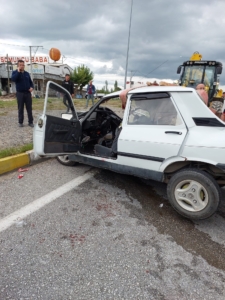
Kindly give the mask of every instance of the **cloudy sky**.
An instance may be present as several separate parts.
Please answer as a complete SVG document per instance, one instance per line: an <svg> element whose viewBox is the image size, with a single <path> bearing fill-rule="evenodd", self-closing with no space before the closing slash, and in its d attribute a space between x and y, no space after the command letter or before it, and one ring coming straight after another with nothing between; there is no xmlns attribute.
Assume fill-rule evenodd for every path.
<svg viewBox="0 0 225 300"><path fill-rule="evenodd" d="M38 49L36 55L48 55L48 50L53 47L58 48L65 57L63 61L73 67L83 64L87 65L95 74L94 81L97 87L101 89L106 79L111 87L117 79L120 87L124 86L124 80L131 4L131 0L41 0L36 1L26 0L0 0L0 56L7 54L10 56L29 55L29 45L40 45L45 49ZM133 0L128 69L128 81L132 76L132 80L145 82L151 78L177 80L178 76L176 72L177 68L183 61L188 60L193 52L198 51L203 54L203 59L216 60L221 61L225 66L225 0L191 0L187 1L175 0ZM225 70L221 78L221 84L225 86Z"/></svg>

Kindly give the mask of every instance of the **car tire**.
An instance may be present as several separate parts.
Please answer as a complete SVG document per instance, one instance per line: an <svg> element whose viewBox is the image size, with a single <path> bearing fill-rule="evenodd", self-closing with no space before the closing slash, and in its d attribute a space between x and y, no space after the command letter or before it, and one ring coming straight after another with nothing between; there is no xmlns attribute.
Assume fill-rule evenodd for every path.
<svg viewBox="0 0 225 300"><path fill-rule="evenodd" d="M195 220L205 219L210 217L216 212L220 202L222 195L221 189L216 181L212 176L205 172L197 169L183 169L185 170L179 171L172 176L167 186L167 193L169 201L172 206L178 213L187 218Z"/></svg>
<svg viewBox="0 0 225 300"><path fill-rule="evenodd" d="M71 162L68 158L68 155L64 155L60 156L56 157L56 158L60 164L64 165L65 166L73 166L78 165L78 162L72 161Z"/></svg>

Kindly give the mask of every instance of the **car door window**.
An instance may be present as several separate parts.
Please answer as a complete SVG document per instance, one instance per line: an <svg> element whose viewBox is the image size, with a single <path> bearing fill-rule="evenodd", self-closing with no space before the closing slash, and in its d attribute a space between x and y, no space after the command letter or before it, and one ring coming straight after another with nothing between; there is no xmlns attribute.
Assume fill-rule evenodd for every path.
<svg viewBox="0 0 225 300"><path fill-rule="evenodd" d="M180 117L172 101L168 96L168 98L152 99L143 99L141 96L140 99L136 98L131 100L130 111L129 110L128 125L166 125L177 126L183 123L182 122Z"/></svg>
<svg viewBox="0 0 225 300"><path fill-rule="evenodd" d="M46 91L45 108L45 113L50 116L60 117L61 118L63 114L69 111L70 113L70 118L67 119L69 119L74 118L72 119L77 119L77 114L76 114L74 106L73 101L69 93L66 91L59 85L53 82L48 82Z"/></svg>

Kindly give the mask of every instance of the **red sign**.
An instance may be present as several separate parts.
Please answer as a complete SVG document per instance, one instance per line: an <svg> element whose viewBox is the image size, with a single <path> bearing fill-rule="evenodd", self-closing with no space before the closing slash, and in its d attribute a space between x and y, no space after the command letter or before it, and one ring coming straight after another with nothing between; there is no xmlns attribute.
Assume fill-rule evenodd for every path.
<svg viewBox="0 0 225 300"><path fill-rule="evenodd" d="M20 57L9 56L8 59L11 63L17 63L18 60L22 60L26 63L30 63L30 57L26 56ZM36 56L31 58L33 64L34 63L48 63L48 57L44 56ZM7 63L7 57L1 56L0 57L0 63Z"/></svg>

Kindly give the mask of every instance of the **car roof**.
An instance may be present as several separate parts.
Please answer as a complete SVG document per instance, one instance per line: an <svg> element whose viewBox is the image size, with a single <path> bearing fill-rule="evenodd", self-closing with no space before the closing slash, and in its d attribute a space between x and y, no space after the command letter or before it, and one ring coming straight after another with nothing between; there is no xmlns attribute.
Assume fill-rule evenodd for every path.
<svg viewBox="0 0 225 300"><path fill-rule="evenodd" d="M191 92L196 89L190 88L179 86L148 86L144 87L136 88L128 92L129 94L138 93L155 92Z"/></svg>
<svg viewBox="0 0 225 300"><path fill-rule="evenodd" d="M114 93L107 94L104 96L103 97L104 99L107 98L119 97L120 93L124 90L119 90L121 91L112 92Z"/></svg>
<svg viewBox="0 0 225 300"><path fill-rule="evenodd" d="M187 87L179 86L147 86L145 87L138 87L133 89L128 92L128 94L140 93L153 92L191 92L194 90L195 92L195 89ZM121 92L125 90L120 90L106 95L103 97L104 99L109 98L119 97Z"/></svg>

